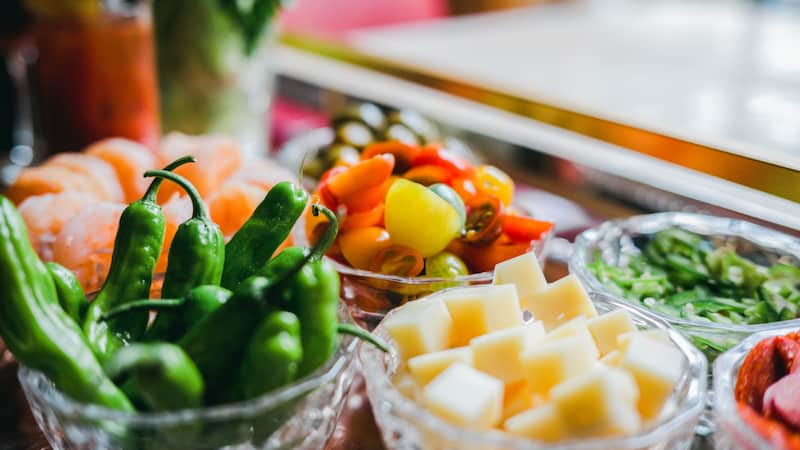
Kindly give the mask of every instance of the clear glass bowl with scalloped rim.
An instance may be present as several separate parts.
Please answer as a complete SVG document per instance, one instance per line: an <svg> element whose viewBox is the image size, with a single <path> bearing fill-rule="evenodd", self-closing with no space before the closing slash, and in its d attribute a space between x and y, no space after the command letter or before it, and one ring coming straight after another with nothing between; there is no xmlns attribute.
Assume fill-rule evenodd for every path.
<svg viewBox="0 0 800 450"><path fill-rule="evenodd" d="M663 328L682 353L684 360L682 373L669 402L671 410L651 426L634 435L623 437L566 441L562 443L547 443L511 436L497 432L486 432L471 430L448 423L405 396L393 385L392 378L399 365L396 351L384 354L365 345L360 345L357 353L364 375L373 412L386 446L390 450L502 450L677 450L690 448L694 435L694 429L705 406L707 359L685 337L670 328L666 322L648 312L632 307L629 302L600 294L590 294L598 312L602 313L622 308L629 311L638 328ZM380 324L373 332L391 343L388 332ZM431 296L447 295L447 291L442 291ZM395 312L388 312L387 319Z"/></svg>
<svg viewBox="0 0 800 450"><path fill-rule="evenodd" d="M691 213L672 212L636 216L625 219L608 221L579 235L575 242L569 264L570 272L577 275L588 290L621 298L613 292L613 287L606 286L590 271L589 266L598 256L607 264L618 266L626 264L628 256L641 254L641 242L658 231L672 227L678 227L708 238L717 246L729 246L741 255L761 264L770 264L780 262L800 266L800 239L742 220ZM774 328L775 324L800 328L800 319L754 325L717 323L710 321L697 321L671 316L648 310L685 334L712 361L720 354L753 333ZM637 308L646 309L641 304L630 302Z"/></svg>
<svg viewBox="0 0 800 450"><path fill-rule="evenodd" d="M717 358L713 367L713 416L716 429L714 436L715 450L770 450L775 447L752 428L739 414L737 403L734 397L734 392L741 366L747 356L754 346L764 339L774 336L780 336L799 331L800 327L796 326L774 326L772 329L753 334Z"/></svg>
<svg viewBox="0 0 800 450"><path fill-rule="evenodd" d="M352 338L343 337L334 355L326 365L313 374L277 390L246 401L194 409L155 413L128 413L76 402L59 391L43 373L21 365L18 376L36 421L55 450L135 449L275 449L321 449L333 432L355 372L353 361L356 343Z"/></svg>

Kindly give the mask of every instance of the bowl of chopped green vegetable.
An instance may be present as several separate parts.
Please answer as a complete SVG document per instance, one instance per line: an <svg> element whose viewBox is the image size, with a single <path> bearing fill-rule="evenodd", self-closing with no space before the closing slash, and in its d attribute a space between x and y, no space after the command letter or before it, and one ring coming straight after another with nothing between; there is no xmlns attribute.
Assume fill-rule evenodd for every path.
<svg viewBox="0 0 800 450"><path fill-rule="evenodd" d="M576 240L569 266L591 291L609 294L625 299L662 317L688 337L711 361L752 333L788 326L800 327L800 239L741 220L697 214L676 212L645 215L606 222L581 234Z"/></svg>

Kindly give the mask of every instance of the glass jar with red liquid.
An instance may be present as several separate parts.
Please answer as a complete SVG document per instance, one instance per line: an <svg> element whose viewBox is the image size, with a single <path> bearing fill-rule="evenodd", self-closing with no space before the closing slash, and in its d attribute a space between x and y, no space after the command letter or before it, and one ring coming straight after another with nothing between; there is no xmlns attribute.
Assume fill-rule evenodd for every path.
<svg viewBox="0 0 800 450"><path fill-rule="evenodd" d="M37 53L32 73L35 118L37 134L44 142L36 142L37 148L44 148L46 153L78 150L97 140L108 137L124 137L155 147L160 134L157 80L153 32L149 1L71 0L69 7L58 4L64 0L35 1L40 7L34 11L33 42Z"/></svg>

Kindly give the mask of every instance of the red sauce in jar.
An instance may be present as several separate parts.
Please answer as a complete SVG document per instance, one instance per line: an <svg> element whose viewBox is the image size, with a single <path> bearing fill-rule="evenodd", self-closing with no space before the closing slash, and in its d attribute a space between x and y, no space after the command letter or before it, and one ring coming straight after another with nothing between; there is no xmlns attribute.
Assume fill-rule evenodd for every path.
<svg viewBox="0 0 800 450"><path fill-rule="evenodd" d="M125 17L106 14L98 18L84 22L74 21L41 21L34 26L34 35L38 56L35 69L38 116L49 151L78 150L97 140L108 137L122 137L135 140L154 148L160 135L156 75L152 24L149 17L135 16Z"/></svg>

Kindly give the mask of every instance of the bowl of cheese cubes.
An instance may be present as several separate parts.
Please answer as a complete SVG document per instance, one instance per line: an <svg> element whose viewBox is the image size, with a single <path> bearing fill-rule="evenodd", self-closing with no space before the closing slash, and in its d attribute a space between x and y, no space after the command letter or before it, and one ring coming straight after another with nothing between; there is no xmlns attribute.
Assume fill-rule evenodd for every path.
<svg viewBox="0 0 800 450"><path fill-rule="evenodd" d="M702 353L661 319L626 302L601 294L588 294L576 276L570 275L548 285L533 254L525 254L496 265L493 284L446 289L391 311L373 332L390 342L392 352L384 354L362 345L358 352L374 414L387 449L464 450L525 449L688 449L705 404L707 360Z"/></svg>

